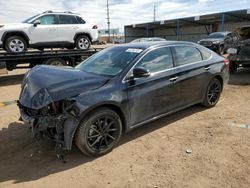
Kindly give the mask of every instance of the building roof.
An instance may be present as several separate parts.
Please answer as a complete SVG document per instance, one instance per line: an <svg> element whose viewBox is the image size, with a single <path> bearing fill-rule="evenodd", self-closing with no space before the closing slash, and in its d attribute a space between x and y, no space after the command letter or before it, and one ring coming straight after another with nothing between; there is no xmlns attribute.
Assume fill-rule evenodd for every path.
<svg viewBox="0 0 250 188"><path fill-rule="evenodd" d="M224 17L224 21L227 22L235 22L250 21L250 14L248 14L247 8L243 10L231 11L227 12L215 13L211 14L194 16L190 17L180 18L175 19L152 22L138 24L134 24L125 26L125 27L138 28L158 29L165 28L176 28L176 25L179 25L181 27L185 25L185 26L189 26L210 25L216 23L221 23L222 21L222 17Z"/></svg>

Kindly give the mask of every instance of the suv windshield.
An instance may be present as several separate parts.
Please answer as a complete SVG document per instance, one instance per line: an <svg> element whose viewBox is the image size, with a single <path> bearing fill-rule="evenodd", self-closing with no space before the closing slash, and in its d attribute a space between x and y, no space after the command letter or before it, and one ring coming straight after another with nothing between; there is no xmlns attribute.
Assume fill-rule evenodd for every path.
<svg viewBox="0 0 250 188"><path fill-rule="evenodd" d="M76 68L86 72L102 75L114 76L121 72L123 69L143 51L143 49L136 48L120 47L115 47L113 48L105 49L78 65Z"/></svg>
<svg viewBox="0 0 250 188"><path fill-rule="evenodd" d="M31 19L32 20L39 15L41 14L37 14L37 15L31 17L21 22L24 23L30 23Z"/></svg>
<svg viewBox="0 0 250 188"><path fill-rule="evenodd" d="M208 38L223 38L226 36L224 34L220 33L213 33L209 35Z"/></svg>

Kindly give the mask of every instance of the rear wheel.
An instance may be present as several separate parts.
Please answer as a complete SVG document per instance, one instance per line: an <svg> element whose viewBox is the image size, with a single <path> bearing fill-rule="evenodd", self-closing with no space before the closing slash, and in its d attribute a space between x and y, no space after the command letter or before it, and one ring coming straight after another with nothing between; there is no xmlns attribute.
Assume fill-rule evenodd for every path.
<svg viewBox="0 0 250 188"><path fill-rule="evenodd" d="M122 124L119 115L114 111L107 108L101 108L96 110L89 116L84 119L80 124L77 130L75 137L75 143L78 148L85 154L91 156L98 156L103 155L111 151L118 142L121 136L122 130Z"/></svg>
<svg viewBox="0 0 250 188"><path fill-rule="evenodd" d="M204 100L202 104L207 107L212 107L216 105L218 103L222 89L222 85L221 83L217 78L213 78L210 82L207 88L206 93Z"/></svg>
<svg viewBox="0 0 250 188"><path fill-rule="evenodd" d="M86 50L90 48L90 43L91 45L89 38L86 36L82 35L78 37L77 37L76 41L76 45L77 49Z"/></svg>
<svg viewBox="0 0 250 188"><path fill-rule="evenodd" d="M16 53L25 52L27 49L27 44L25 40L21 37L17 36L10 36L12 37L8 37L5 41L4 46L6 50L7 51L12 53Z"/></svg>
<svg viewBox="0 0 250 188"><path fill-rule="evenodd" d="M63 59L59 58L50 58L52 59L45 60L43 64L55 66L66 66L67 64Z"/></svg>

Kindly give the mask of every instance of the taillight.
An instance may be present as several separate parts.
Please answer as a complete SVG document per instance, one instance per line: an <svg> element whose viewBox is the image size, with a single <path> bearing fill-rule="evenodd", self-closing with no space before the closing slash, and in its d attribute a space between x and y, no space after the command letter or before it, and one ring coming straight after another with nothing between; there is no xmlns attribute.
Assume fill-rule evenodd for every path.
<svg viewBox="0 0 250 188"><path fill-rule="evenodd" d="M228 59L224 59L224 63L225 65L229 65L230 64L230 60Z"/></svg>
<svg viewBox="0 0 250 188"><path fill-rule="evenodd" d="M91 28L94 29L98 29L98 27L99 26L95 25Z"/></svg>

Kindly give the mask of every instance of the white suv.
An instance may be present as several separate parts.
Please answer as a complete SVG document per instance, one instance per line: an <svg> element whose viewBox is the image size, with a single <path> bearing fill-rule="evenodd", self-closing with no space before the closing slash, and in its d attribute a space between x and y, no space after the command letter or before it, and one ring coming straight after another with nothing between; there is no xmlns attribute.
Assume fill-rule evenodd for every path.
<svg viewBox="0 0 250 188"><path fill-rule="evenodd" d="M82 16L68 12L57 12L47 11L45 12L34 16L18 24L10 24L0 25L0 47L4 48L6 51L14 53L26 51L28 47L40 49L56 47L65 47L71 49L76 48L84 50L89 48L92 42L96 42L98 39L98 34L97 25L92 24L85 20Z"/></svg>

